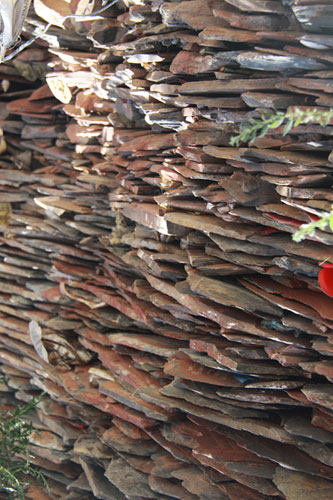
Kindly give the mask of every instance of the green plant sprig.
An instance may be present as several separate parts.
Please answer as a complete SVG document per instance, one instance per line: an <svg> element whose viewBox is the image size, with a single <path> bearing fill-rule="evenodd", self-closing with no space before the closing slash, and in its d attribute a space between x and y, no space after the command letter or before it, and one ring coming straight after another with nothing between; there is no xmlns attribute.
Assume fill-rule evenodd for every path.
<svg viewBox="0 0 333 500"><path fill-rule="evenodd" d="M43 395L32 398L29 402L23 405L17 405L15 409L0 409L0 492L5 491L9 499L16 498L23 500L27 490L31 481L29 478L35 478L38 483L42 481L47 488L46 480L39 469L32 465L32 457L29 451L29 438L33 428L32 421L27 425L25 417L29 417L29 413L39 403Z"/></svg>
<svg viewBox="0 0 333 500"><path fill-rule="evenodd" d="M315 229L319 229L323 230L329 227L332 232L333 230L333 210L330 212L323 212L321 218L316 221L310 223L302 224L299 229L292 235L292 239L296 242L300 242L306 238L307 235L311 237L315 235Z"/></svg>
<svg viewBox="0 0 333 500"><path fill-rule="evenodd" d="M308 123L316 123L322 126L326 126L330 124L333 119L333 108L324 111L313 108L302 109L295 106L291 106L285 111L279 111L263 113L260 119L250 118L248 122L241 124L239 134L232 137L230 141L230 146L239 146L240 143L253 142L256 138L264 137L269 129L275 129L279 127L286 121L282 134L285 135L294 127ZM323 212L322 217L317 220L300 226L299 230L294 233L292 237L295 242L299 242L303 240L308 236L314 236L316 229L325 230L328 226L333 233L333 204L331 212Z"/></svg>
<svg viewBox="0 0 333 500"><path fill-rule="evenodd" d="M260 138L265 136L269 129L275 129L281 126L286 121L282 134L282 135L286 135L293 127L297 127L301 124L312 123L316 123L326 127L333 118L333 109L329 109L324 111L314 108L310 108L303 110L297 107L291 107L284 111L280 111L264 113L262 114L260 119L250 118L248 122L242 123L240 127L239 134L234 136L230 140L230 146L239 146L240 143L253 142L257 137Z"/></svg>

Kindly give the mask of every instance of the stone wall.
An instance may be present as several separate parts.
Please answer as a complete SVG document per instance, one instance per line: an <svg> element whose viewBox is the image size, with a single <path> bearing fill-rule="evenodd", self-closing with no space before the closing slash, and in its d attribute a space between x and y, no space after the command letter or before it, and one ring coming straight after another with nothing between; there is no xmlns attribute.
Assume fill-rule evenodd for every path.
<svg viewBox="0 0 333 500"><path fill-rule="evenodd" d="M35 499L172 500L330 500L333 495L333 363L333 299L322 292L317 280L321 261L333 263L333 234L327 226L300 244L292 241L292 233L302 224L315 220L332 205L332 125L302 124L283 135L284 125L251 142L231 148L230 141L243 123L274 110L286 110L292 106L328 111L333 103L333 6L331 0L197 0L166 2L162 0L125 0L105 11L100 19L59 21L59 15L97 11L101 2L36 0L24 26L23 38L29 39L49 21L55 23L39 41L1 66L0 127L3 131L0 147L0 370L4 375L0 400L11 406L46 391L33 419L32 452L49 481L50 493L33 484L28 497Z"/></svg>

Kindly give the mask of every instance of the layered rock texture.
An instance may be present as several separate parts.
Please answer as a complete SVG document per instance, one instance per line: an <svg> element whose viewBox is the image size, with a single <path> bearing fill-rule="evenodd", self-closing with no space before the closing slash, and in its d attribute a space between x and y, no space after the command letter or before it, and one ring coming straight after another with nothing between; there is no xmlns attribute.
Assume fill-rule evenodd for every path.
<svg viewBox="0 0 333 500"><path fill-rule="evenodd" d="M273 109L285 110L290 106L328 110L333 104L333 6L331 0L190 0L167 2L160 0L123 0L98 17L60 20L60 15L92 13L103 6L99 1L36 0L24 26L23 38L30 38L51 21L50 31L12 61L1 64L0 125L3 131L0 146L0 370L4 376L0 391L1 403L12 406L46 391L32 419L36 430L31 439L31 451L49 481L50 493L33 484L28 495L33 499L102 500L330 500L333 496L333 299L323 293L318 284L319 261L333 262L333 235L328 227L300 244L291 240L298 225L315 220L332 207L333 127L310 123L283 132L283 125L250 143L231 148L230 140L242 123Z"/></svg>

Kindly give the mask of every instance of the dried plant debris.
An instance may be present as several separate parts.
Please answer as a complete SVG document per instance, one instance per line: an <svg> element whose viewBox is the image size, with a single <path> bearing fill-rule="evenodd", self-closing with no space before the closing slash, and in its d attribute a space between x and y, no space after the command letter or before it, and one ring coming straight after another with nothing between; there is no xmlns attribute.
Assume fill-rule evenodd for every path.
<svg viewBox="0 0 333 500"><path fill-rule="evenodd" d="M17 41L23 29L23 25L27 16L31 2L31 0L2 0L0 6L0 62L3 60L7 50L13 46Z"/></svg>

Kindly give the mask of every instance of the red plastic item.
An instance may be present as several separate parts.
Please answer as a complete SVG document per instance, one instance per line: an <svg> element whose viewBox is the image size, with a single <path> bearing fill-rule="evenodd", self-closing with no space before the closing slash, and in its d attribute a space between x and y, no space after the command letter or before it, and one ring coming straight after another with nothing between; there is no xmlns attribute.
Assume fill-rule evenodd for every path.
<svg viewBox="0 0 333 500"><path fill-rule="evenodd" d="M319 262L319 265L324 268L333 268L333 264L332 263L324 262Z"/></svg>
<svg viewBox="0 0 333 500"><path fill-rule="evenodd" d="M319 263L319 265L323 267L319 273L318 277L318 281L321 288L324 293L331 297L333 297L333 264L325 262L323 263Z"/></svg>

